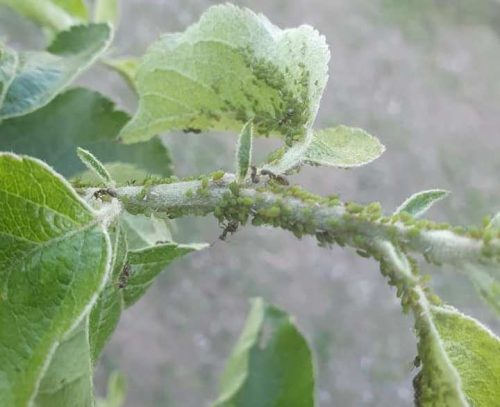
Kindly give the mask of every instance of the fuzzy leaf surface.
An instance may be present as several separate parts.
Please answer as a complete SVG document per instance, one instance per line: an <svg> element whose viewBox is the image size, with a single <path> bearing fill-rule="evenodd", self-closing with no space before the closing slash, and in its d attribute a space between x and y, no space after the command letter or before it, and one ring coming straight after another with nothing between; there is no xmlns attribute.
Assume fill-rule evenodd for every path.
<svg viewBox="0 0 500 407"><path fill-rule="evenodd" d="M110 269L111 249L109 237L95 213L74 191L68 183L45 164L35 159L3 153L0 157L0 326L9 328L0 330L0 406L26 406L34 397L42 376L59 344L85 317L106 280Z"/></svg>
<svg viewBox="0 0 500 407"><path fill-rule="evenodd" d="M122 132L122 139L128 143L149 139L156 134L177 129L214 130L229 130L239 132L243 125L253 118L255 134L279 134L291 137L304 134L307 128L311 126L316 116L320 99L328 77L327 66L330 56L324 37L308 25L283 30L274 25L265 17L249 10L227 4L214 6L204 13L198 22L182 33L166 34L151 46L139 66L136 83L140 99L138 112Z"/></svg>
<svg viewBox="0 0 500 407"><path fill-rule="evenodd" d="M445 198L449 195L449 191L438 189L433 189L419 192L414 194L410 197L396 210L395 214L405 212L416 218L422 216L426 212L436 203L441 200Z"/></svg>
<svg viewBox="0 0 500 407"><path fill-rule="evenodd" d="M311 143L305 153L304 161L314 164L345 168L356 167L364 165L378 158L385 150L385 148L376 137L370 135L362 129L343 126L325 129L315 132Z"/></svg>
<svg viewBox="0 0 500 407"><path fill-rule="evenodd" d="M418 401L417 406L423 407L439 405L445 407L465 406L486 407L496 405L500 399L500 339L476 320L461 313L451 307L445 306L431 306L427 315L421 317L429 322L427 326L421 321L417 321L417 330L420 337L419 352L423 365L422 371L417 378L416 398Z"/></svg>

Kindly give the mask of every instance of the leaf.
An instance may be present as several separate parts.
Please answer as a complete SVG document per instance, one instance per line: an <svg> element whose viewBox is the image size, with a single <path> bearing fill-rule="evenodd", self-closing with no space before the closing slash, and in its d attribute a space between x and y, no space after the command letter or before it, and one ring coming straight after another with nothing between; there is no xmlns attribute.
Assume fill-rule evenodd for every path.
<svg viewBox="0 0 500 407"><path fill-rule="evenodd" d="M449 191L437 189L422 191L413 195L406 200L394 213L397 214L405 212L416 218L421 216L433 206L437 202L443 199L449 195Z"/></svg>
<svg viewBox="0 0 500 407"><path fill-rule="evenodd" d="M93 407L94 397L93 398L92 369L88 337L88 316L78 326L65 337L55 352L39 386L34 404L37 407L71 406L73 405Z"/></svg>
<svg viewBox="0 0 500 407"><path fill-rule="evenodd" d="M118 23L119 17L118 19L119 9L119 0L96 0L94 15L94 22L106 22L116 26Z"/></svg>
<svg viewBox="0 0 500 407"><path fill-rule="evenodd" d="M304 161L314 164L345 168L356 167L367 164L378 158L385 150L385 148L376 137L370 135L362 129L343 126L325 129L315 132L311 143L304 155Z"/></svg>
<svg viewBox="0 0 500 407"><path fill-rule="evenodd" d="M4 150L36 156L51 165L65 176L69 177L85 169L75 153L75 149L79 146L93 152L105 163L128 162L147 172L164 176L171 175L171 160L167 150L158 138L132 146L119 145L115 140L118 133L128 119L128 114L117 110L112 102L96 92L81 88L67 91L43 108L26 116L6 120L0 124L0 150ZM117 182L126 181L121 177L129 174L110 171Z"/></svg>
<svg viewBox="0 0 500 407"><path fill-rule="evenodd" d="M247 176L249 168L251 163L252 157L253 128L252 122L250 121L245 125L241 131L238 141L237 148L237 158L236 156L237 166L236 164L237 169L236 173L239 181L243 181Z"/></svg>
<svg viewBox="0 0 500 407"><path fill-rule="evenodd" d="M128 256L128 260L131 267L130 276L123 291L124 299L126 307L130 306L138 300L146 291L150 287L154 280L172 261L189 253L207 248L208 244L179 244L172 242L167 243L161 243L155 246L142 249L129 251Z"/></svg>
<svg viewBox="0 0 500 407"><path fill-rule="evenodd" d="M488 304L500 317L500 282L492 276L494 275L498 275L498 269L496 266L489 274L485 266L465 264L461 267L467 272L464 273L471 281L486 304Z"/></svg>
<svg viewBox="0 0 500 407"><path fill-rule="evenodd" d="M417 381L419 406L425 407L430 406L450 407L461 406L489 407L496 405L500 399L500 340L490 331L473 318L463 315L452 307L432 306L427 317L431 320L433 327L427 332L422 335L422 330L417 327L420 332L421 340L425 342L422 347L424 351L422 373ZM453 375L460 399L454 399L452 391L442 386L444 379ZM448 371L440 369L439 359L451 367ZM426 367L426 362L432 365ZM430 358L436 359L430 362Z"/></svg>
<svg viewBox="0 0 500 407"><path fill-rule="evenodd" d="M89 319L89 326L88 341L90 345L89 359L95 364L105 345L117 327L124 305L122 292L119 288L119 280L127 261L127 242L126 237L121 228L117 227L112 236L113 251L112 264L112 273L91 311Z"/></svg>
<svg viewBox="0 0 500 407"><path fill-rule="evenodd" d="M103 164L91 153L87 150L77 147L77 154L80 159L87 168L91 171L107 186L112 186L115 184L110 174Z"/></svg>
<svg viewBox="0 0 500 407"><path fill-rule="evenodd" d="M79 24L88 20L88 11L84 0L0 0L0 5L3 4L8 6L40 25L55 31L66 29L73 25Z"/></svg>
<svg viewBox="0 0 500 407"><path fill-rule="evenodd" d="M0 158L0 326L10 328L0 330L0 405L5 406L29 404L58 345L85 317L107 279L110 268L111 250L109 237L102 224L103 220L102 214L97 217L95 212L78 196L66 181L45 164L35 159L3 153Z"/></svg>
<svg viewBox="0 0 500 407"><path fill-rule="evenodd" d="M235 347L227 365L222 378L220 396L212 407L248 407L252 406L267 407L314 407L314 370L311 353L306 341L295 325L292 319L283 311L271 305L267 304L261 299L253 299L251 309L245 327Z"/></svg>
<svg viewBox="0 0 500 407"><path fill-rule="evenodd" d="M255 134L279 134L292 138L302 135L313 123L328 76L329 51L324 38L309 26L283 30L272 24L262 15L258 15L249 10L227 4L212 7L205 12L197 23L188 28L185 32L165 35L152 45L139 66L136 83L140 98L138 111L131 122L122 130L122 138L127 143L146 140L158 133L177 129L224 130L239 131L244 124L253 119Z"/></svg>
<svg viewBox="0 0 500 407"><path fill-rule="evenodd" d="M153 215L146 216L141 214L133 215L127 212L123 212L121 216L123 230L126 230L128 246L130 250L142 249L147 247L154 246L159 242L168 242L172 241L172 236L169 222L164 219L158 218Z"/></svg>
<svg viewBox="0 0 500 407"><path fill-rule="evenodd" d="M9 48L0 45L0 107L2 106L7 90L14 79L18 63L18 57L17 53Z"/></svg>
<svg viewBox="0 0 500 407"><path fill-rule="evenodd" d="M3 105L0 110L0 120L23 115L30 113L46 105L62 91L81 73L87 68L107 49L112 36L110 27L106 24L91 24L86 26L74 26L68 31L59 33L46 52L39 51L23 52L19 54L19 64L17 68L16 75L7 91Z"/></svg>
<svg viewBox="0 0 500 407"><path fill-rule="evenodd" d="M500 213L496 213L491 220L488 226L489 228L500 229Z"/></svg>
<svg viewBox="0 0 500 407"><path fill-rule="evenodd" d="M127 389L127 381L124 375L123 375L118 372L113 372L110 377L108 381L107 397L105 400L101 399L97 401L97 407L121 407L124 403L126 395Z"/></svg>
<svg viewBox="0 0 500 407"><path fill-rule="evenodd" d="M140 62L138 58L132 57L123 57L121 58L111 59L107 59L103 61L105 65L113 70L119 74L126 82L130 88L136 92L136 84L135 80Z"/></svg>

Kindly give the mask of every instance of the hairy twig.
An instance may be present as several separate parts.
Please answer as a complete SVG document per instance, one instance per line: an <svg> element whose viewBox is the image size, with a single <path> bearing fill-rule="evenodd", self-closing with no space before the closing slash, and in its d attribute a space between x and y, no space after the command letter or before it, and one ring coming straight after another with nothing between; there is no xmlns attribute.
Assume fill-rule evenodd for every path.
<svg viewBox="0 0 500 407"><path fill-rule="evenodd" d="M342 202L336 197L319 197L295 186L287 187L273 183L265 185L237 184L234 175L227 174L216 180L205 178L187 181L157 180L143 186L124 186L116 188L116 195L130 213L161 213L171 218L192 215L205 215L213 212L220 221L237 220L244 225L250 219L254 225L270 225L292 231L297 236L314 235L322 245L337 244L354 247L361 254L370 254L373 242L380 239L392 242L406 251L422 254L428 261L438 264L462 265L466 263L497 264L500 260L500 242L499 235L486 226L473 229L454 228L449 225L413 219L405 213L392 216L383 216L377 203L366 205ZM86 194L91 196L95 189L87 189Z"/></svg>

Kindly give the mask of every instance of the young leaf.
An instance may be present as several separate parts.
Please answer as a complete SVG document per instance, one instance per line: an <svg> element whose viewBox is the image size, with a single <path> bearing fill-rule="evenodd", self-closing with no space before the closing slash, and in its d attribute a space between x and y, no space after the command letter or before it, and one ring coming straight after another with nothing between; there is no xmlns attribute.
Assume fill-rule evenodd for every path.
<svg viewBox="0 0 500 407"><path fill-rule="evenodd" d="M127 212L123 212L120 218L122 222L122 227L127 236L128 248L131 250L143 249L148 247L155 246L159 242L172 242L172 235L168 221L164 219L155 217L153 214L148 216L140 214L136 215L133 215Z"/></svg>
<svg viewBox="0 0 500 407"><path fill-rule="evenodd" d="M255 299L252 303L252 307L243 331L233 351L222 377L220 395L212 407L244 407L248 406L273 407L314 407L314 369L310 350L306 341L295 325L292 319L283 311L271 305L267 304L261 299Z"/></svg>
<svg viewBox="0 0 500 407"><path fill-rule="evenodd" d="M19 13L32 20L38 24L53 31L58 31L67 29L71 26L88 21L88 11L84 0L0 0L0 5L7 5Z"/></svg>
<svg viewBox="0 0 500 407"><path fill-rule="evenodd" d="M124 58L111 59L107 59L103 61L105 65L118 73L126 82L131 89L135 92L137 92L135 79L136 77L139 64L139 59L134 57L122 57Z"/></svg>
<svg viewBox="0 0 500 407"><path fill-rule="evenodd" d="M385 150L385 148L376 137L370 135L362 129L343 126L326 129L315 132L311 144L305 153L304 161L314 164L345 168L356 167L364 165L378 158Z"/></svg>
<svg viewBox="0 0 500 407"><path fill-rule="evenodd" d="M19 65L15 76L6 93L3 105L0 109L0 120L27 114L46 105L71 83L76 77L93 63L107 48L111 40L111 28L106 24L92 24L85 26L76 26L67 31L59 33L46 52L24 52L19 55Z"/></svg>
<svg viewBox="0 0 500 407"><path fill-rule="evenodd" d="M107 395L106 399L101 399L97 400L97 407L121 407L125 401L127 389L127 381L124 375L118 372L113 372L110 377L108 381L107 391Z"/></svg>
<svg viewBox="0 0 500 407"><path fill-rule="evenodd" d="M88 316L77 327L68 334L59 345L51 359L50 364L41 381L35 399L34 406L39 407L69 406L74 405L77 400L79 406L92 407L93 403L92 366L90 357L90 353L88 337Z"/></svg>
<svg viewBox="0 0 500 407"><path fill-rule="evenodd" d="M77 147L77 154L80 159L87 168L91 171L107 186L114 186L115 184L111 176L107 170L101 162L91 153L87 150Z"/></svg>
<svg viewBox="0 0 500 407"><path fill-rule="evenodd" d="M172 261L189 253L207 248L208 244L179 244L172 242L167 243L160 243L156 246L146 248L137 250L129 251L128 256L128 261L131 267L130 275L123 290L124 299L126 307L130 306L138 300L146 291L150 287L154 280Z"/></svg>
<svg viewBox="0 0 500 407"><path fill-rule="evenodd" d="M444 407L468 406L487 407L496 405L500 399L500 340L490 331L474 319L464 315L451 307L431 306L427 315L420 317L429 321L428 327L417 321L417 330L420 336L419 353L423 363L423 368L416 381L417 406L425 407L438 405Z"/></svg>
<svg viewBox="0 0 500 407"><path fill-rule="evenodd" d="M102 215L98 216L74 191L66 181L46 165L35 159L5 153L0 155L0 271L0 326L10 329L0 329L0 364L2 371L0 378L0 406L27 405L33 398L52 356L58 345L85 317L107 279L110 270L111 250L109 237L102 224Z"/></svg>
<svg viewBox="0 0 500 407"><path fill-rule="evenodd" d="M17 53L9 48L5 47L0 44L0 109L2 105L7 91L15 76L16 70L19 62Z"/></svg>
<svg viewBox="0 0 500 407"><path fill-rule="evenodd" d="M118 110L112 102L96 92L81 88L68 91L59 96L46 106L28 115L6 120L0 124L0 149L35 156L43 160L67 177L75 175L85 169L75 153L76 148L80 146L95 153L105 163L128 162L147 172L163 176L171 175L172 171L171 159L163 143L157 138L133 146L123 145L116 142L117 134L129 118L127 114ZM117 182L124 182L133 179L131 172L115 171L111 168L111 174Z"/></svg>
<svg viewBox="0 0 500 407"><path fill-rule="evenodd" d="M421 216L433 206L437 202L443 199L449 195L449 191L437 189L422 191L413 195L406 200L394 213L397 214L405 212L411 215L416 218Z"/></svg>
<svg viewBox="0 0 500 407"><path fill-rule="evenodd" d="M465 275L469 278L484 301L492 309L500 316L500 281L492 276L498 275L498 268L496 267L488 273L486 266L475 265L471 264L464 264L463 267L465 271Z"/></svg>
<svg viewBox="0 0 500 407"><path fill-rule="evenodd" d="M247 176L249 168L251 163L252 157L253 129L253 125L251 121L245 124L245 125L241 131L238 141L237 148L237 158L236 156L237 166L236 164L237 169L236 173L237 175L238 181L242 182Z"/></svg>
<svg viewBox="0 0 500 407"><path fill-rule="evenodd" d="M96 0L95 6L94 17L94 22L106 22L111 24L117 26L119 18L118 13L119 15L119 0Z"/></svg>
<svg viewBox="0 0 500 407"><path fill-rule="evenodd" d="M304 134L306 128L311 126L316 116L320 99L328 77L327 71L330 54L324 38L309 26L283 30L270 23L264 16L255 14L251 11L227 4L212 7L204 13L198 22L190 27L184 33L166 34L152 45L140 64L137 77L137 87L140 98L138 111L131 122L123 130L122 137L125 142L130 143L148 139L159 133L177 129L211 129L239 131L244 124L253 119L255 134L279 134L292 137Z"/></svg>

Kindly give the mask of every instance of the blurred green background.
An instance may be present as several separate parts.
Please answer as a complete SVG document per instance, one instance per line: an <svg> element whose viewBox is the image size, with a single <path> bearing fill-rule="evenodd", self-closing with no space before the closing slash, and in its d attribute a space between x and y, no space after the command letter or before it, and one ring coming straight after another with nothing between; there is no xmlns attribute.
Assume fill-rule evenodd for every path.
<svg viewBox="0 0 500 407"><path fill-rule="evenodd" d="M216 242L213 247L174 264L158 280L145 297L124 316L103 357L96 378L96 389L103 391L108 373L116 369L123 371L129 379L128 407L194 407L207 406L216 396L219 375L244 322L250 297L261 296L292 313L315 350L318 378L318 406L412 406L412 361L417 351L410 318L402 315L393 289L388 287L373 261L360 258L349 250L319 248L311 237L300 241L279 230L247 227L224 242L218 241L219 229L214 219L187 219L176 222L176 240L183 242L199 241ZM500 0L250 0L233 2L263 13L282 28L308 23L325 35L332 51L331 74L316 127L343 124L361 127L380 138L388 148L383 157L366 168L348 171L308 167L292 180L319 194L339 193L343 199L364 202L377 200L389 213L412 192L435 187L449 189L454 193L428 214L432 218L465 225L481 222L482 217L500 210L500 194L497 175L500 171ZM222 2L203 0L122 0L122 21L115 45L117 54L139 55L163 32L180 31L196 20L208 6ZM164 137L173 154L178 175L184 176L219 169L232 170L236 138L218 134L187 135L170 133ZM467 281L455 269L432 269L434 287L445 300L490 326L495 332L500 333L500 324L483 304ZM123 108L134 112L136 99L119 78L102 68L93 69L78 82L107 93ZM37 28L3 9L0 15L0 35L21 47L43 44ZM276 144L276 140L258 140L256 149L260 158Z"/></svg>

